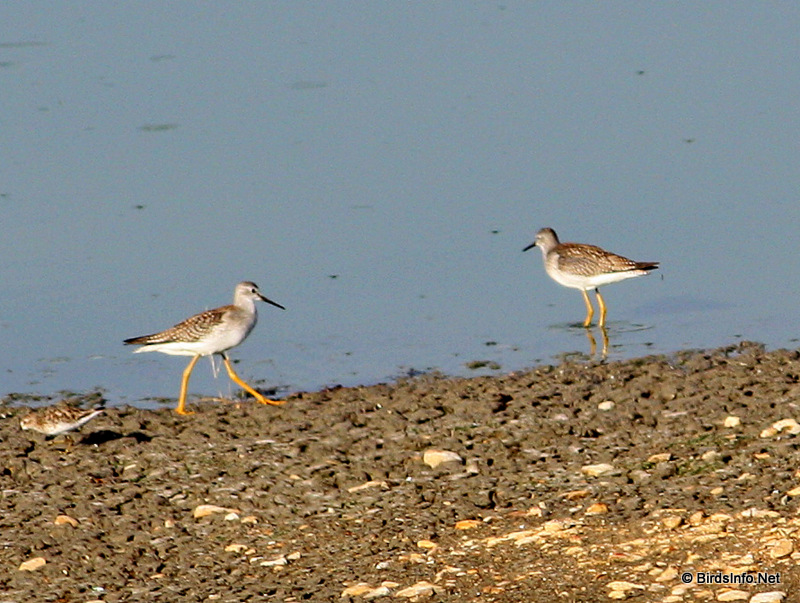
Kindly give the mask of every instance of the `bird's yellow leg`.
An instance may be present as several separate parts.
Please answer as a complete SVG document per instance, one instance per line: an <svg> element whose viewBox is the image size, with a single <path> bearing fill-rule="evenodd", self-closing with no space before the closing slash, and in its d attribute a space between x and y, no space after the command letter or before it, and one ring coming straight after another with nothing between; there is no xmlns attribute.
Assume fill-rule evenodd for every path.
<svg viewBox="0 0 800 603"><path fill-rule="evenodd" d="M286 401L280 400L272 400L265 397L251 387L238 376L231 365L227 355L223 355L224 363L229 376L232 380L249 393L259 402L263 404L280 405Z"/></svg>
<svg viewBox="0 0 800 603"><path fill-rule="evenodd" d="M602 297L598 289L594 289L596 294L601 315L599 320L598 326L603 327L605 326L606 310L606 306Z"/></svg>
<svg viewBox="0 0 800 603"><path fill-rule="evenodd" d="M196 363L200 356L196 355L192 359L184 371L182 376L181 389L178 404L176 408L176 412L182 415L189 415L194 413L190 411L186 411L185 406L189 378Z"/></svg>
<svg viewBox="0 0 800 603"><path fill-rule="evenodd" d="M587 309L587 315L585 320L583 324L584 327L589 327L591 323L592 317L593 319L594 310L588 295L585 290L581 290Z"/></svg>

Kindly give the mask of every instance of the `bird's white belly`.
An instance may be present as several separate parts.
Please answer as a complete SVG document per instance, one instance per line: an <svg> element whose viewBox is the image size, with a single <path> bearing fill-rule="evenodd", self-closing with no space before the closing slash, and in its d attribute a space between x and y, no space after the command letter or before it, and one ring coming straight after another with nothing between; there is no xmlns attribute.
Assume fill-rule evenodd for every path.
<svg viewBox="0 0 800 603"><path fill-rule="evenodd" d="M588 276L572 274L567 272L554 270L548 267L547 272L552 279L563 286L583 290L590 290L602 286L646 274L646 272L637 270L604 273Z"/></svg>
<svg viewBox="0 0 800 603"><path fill-rule="evenodd" d="M252 325L242 325L242 328L233 328L227 323L224 328L217 328L200 340L195 342L183 342L179 341L146 345L136 350L135 353L155 351L171 355L192 356L200 355L204 356L223 352L240 344L247 336L252 329Z"/></svg>

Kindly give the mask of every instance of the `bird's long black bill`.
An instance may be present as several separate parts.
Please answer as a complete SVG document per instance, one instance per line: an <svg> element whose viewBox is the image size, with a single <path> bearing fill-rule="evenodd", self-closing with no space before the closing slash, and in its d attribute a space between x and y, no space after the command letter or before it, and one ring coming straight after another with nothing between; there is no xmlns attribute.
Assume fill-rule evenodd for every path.
<svg viewBox="0 0 800 603"><path fill-rule="evenodd" d="M274 306L285 310L285 307L269 299L264 296L259 294L261 300Z"/></svg>
<svg viewBox="0 0 800 603"><path fill-rule="evenodd" d="M536 246L536 242L532 243L523 249L522 251L525 252L531 249Z"/></svg>

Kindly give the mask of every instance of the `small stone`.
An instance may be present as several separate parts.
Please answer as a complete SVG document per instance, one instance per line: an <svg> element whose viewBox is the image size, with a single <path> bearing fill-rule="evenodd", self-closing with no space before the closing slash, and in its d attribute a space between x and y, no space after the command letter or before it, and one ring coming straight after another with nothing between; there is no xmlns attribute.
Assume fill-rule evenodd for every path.
<svg viewBox="0 0 800 603"><path fill-rule="evenodd" d="M660 453L652 455L648 458L648 462L655 464L671 461L672 457L671 453Z"/></svg>
<svg viewBox="0 0 800 603"><path fill-rule="evenodd" d="M615 407L615 403L611 400L607 400L598 404L598 409L602 411L607 411L611 410Z"/></svg>
<svg viewBox="0 0 800 603"><path fill-rule="evenodd" d="M390 587L386 585L382 585L374 589L370 592L364 594L363 597L365 600L369 600L390 595Z"/></svg>
<svg viewBox="0 0 800 603"><path fill-rule="evenodd" d="M770 550L770 556L775 559L785 557L789 555L794 551L793 542L788 539L782 539L775 542Z"/></svg>
<svg viewBox="0 0 800 603"><path fill-rule="evenodd" d="M795 497L800 496L800 486L798 486L788 491L786 494L791 497Z"/></svg>
<svg viewBox="0 0 800 603"><path fill-rule="evenodd" d="M429 449L423 453L423 462L432 468L435 468L442 464L450 462L462 462L462 457L454 452L445 450Z"/></svg>
<svg viewBox="0 0 800 603"><path fill-rule="evenodd" d="M231 543L224 548L225 552L233 552L238 553L244 551L249 547L247 545L239 543Z"/></svg>
<svg viewBox="0 0 800 603"><path fill-rule="evenodd" d="M426 596L430 596L437 593L442 592L443 589L427 581L421 581L411 586L396 592L394 596L396 597L413 598Z"/></svg>
<svg viewBox="0 0 800 603"><path fill-rule="evenodd" d="M473 520L461 520L455 523L455 529L462 530L466 530L473 529L483 524L481 521L472 519Z"/></svg>
<svg viewBox="0 0 800 603"><path fill-rule="evenodd" d="M585 512L586 515L596 515L608 513L609 509L608 505L604 503L594 503L587 508Z"/></svg>
<svg viewBox="0 0 800 603"><path fill-rule="evenodd" d="M600 464L586 465L581 468L581 472L585 475L592 477L597 477L609 474L615 471L614 467L607 463L602 463Z"/></svg>
<svg viewBox="0 0 800 603"><path fill-rule="evenodd" d="M645 586L638 584L630 582L624 581L614 581L607 584L607 588L608 588L612 591L618 591L641 590L645 590Z"/></svg>
<svg viewBox="0 0 800 603"><path fill-rule="evenodd" d="M44 566L46 562L45 558L41 557L36 557L28 560L20 564L18 571L35 571L39 569Z"/></svg>
<svg viewBox="0 0 800 603"><path fill-rule="evenodd" d="M741 419L737 416L732 415L725 418L723 425L727 428L733 428L741 426Z"/></svg>
<svg viewBox="0 0 800 603"><path fill-rule="evenodd" d="M546 522L542 524L541 529L543 533L552 534L562 531L570 527L570 524L562 520L555 519Z"/></svg>
<svg viewBox="0 0 800 603"><path fill-rule="evenodd" d="M230 512L225 515L224 520L227 521L235 521L239 519L239 517L238 513L234 512Z"/></svg>
<svg viewBox="0 0 800 603"><path fill-rule="evenodd" d="M724 492L724 488L720 486L721 487L716 487L711 490L710 493L713 496L717 496L717 497L723 494Z"/></svg>
<svg viewBox="0 0 800 603"><path fill-rule="evenodd" d="M374 590L374 589L370 584L366 583L360 582L344 589L340 595L340 598L358 596L362 596Z"/></svg>
<svg viewBox="0 0 800 603"><path fill-rule="evenodd" d="M774 423L772 426L778 432L784 431L788 431L791 435L795 435L800 434L800 425L795 419L791 418L780 420Z"/></svg>
<svg viewBox="0 0 800 603"><path fill-rule="evenodd" d="M258 523L258 521L257 517L250 515L252 516L247 516L242 518L241 521L242 524L254 524Z"/></svg>
<svg viewBox="0 0 800 603"><path fill-rule="evenodd" d="M768 510L764 509L750 508L739 513L742 517L758 519L770 519L780 517L780 514L776 511Z"/></svg>
<svg viewBox="0 0 800 603"><path fill-rule="evenodd" d="M286 555L286 559L289 561L294 561L299 560L302 556L302 554L298 551L294 551L296 552L291 553L288 555Z"/></svg>
<svg viewBox="0 0 800 603"><path fill-rule="evenodd" d="M764 592L756 594L750 599L749 603L779 603L783 601L786 597L786 593L782 591L772 591L768 592Z"/></svg>
<svg viewBox="0 0 800 603"><path fill-rule="evenodd" d="M701 511L697 511L691 515L688 519L688 523L693 526L698 526L703 523L704 517L705 519L705 514Z"/></svg>
<svg viewBox="0 0 800 603"><path fill-rule="evenodd" d="M654 580L657 582L664 582L671 581L677 578L679 574L677 569L673 566L669 566Z"/></svg>
<svg viewBox="0 0 800 603"><path fill-rule="evenodd" d="M740 590L731 589L729 590L724 590L719 592L716 597L717 601L727 602L732 601L748 600L750 596L750 593Z"/></svg>
<svg viewBox="0 0 800 603"><path fill-rule="evenodd" d="M353 493L373 488L387 489L388 485L386 481L380 480L372 480L359 485L348 488L348 492Z"/></svg>
<svg viewBox="0 0 800 603"><path fill-rule="evenodd" d="M591 494L589 490L582 489L584 490L578 490L567 492L562 496L567 500L572 501L587 497Z"/></svg>
<svg viewBox="0 0 800 603"><path fill-rule="evenodd" d="M435 549L439 546L438 545L432 541L428 540L419 540L416 545L420 548L428 549L430 550Z"/></svg>
<svg viewBox="0 0 800 603"><path fill-rule="evenodd" d="M230 513L238 513L239 511L235 509L227 508L214 505L200 505L196 507L193 513L194 518L201 518L209 515L223 513L229 514Z"/></svg>
<svg viewBox="0 0 800 603"><path fill-rule="evenodd" d="M675 529L683 523L683 519L679 516L675 515L671 515L662 519L662 524L668 529Z"/></svg>
<svg viewBox="0 0 800 603"><path fill-rule="evenodd" d="M54 521L54 525L69 525L74 528L77 528L79 524L77 520L69 516L65 515L58 515Z"/></svg>
<svg viewBox="0 0 800 603"><path fill-rule="evenodd" d="M720 454L715 450L709 450L701 455L701 459L705 462L710 463L715 461L719 458Z"/></svg>
<svg viewBox="0 0 800 603"><path fill-rule="evenodd" d="M289 564L285 556L281 556L276 559L265 561L260 562L260 566L269 567L279 566L283 566Z"/></svg>

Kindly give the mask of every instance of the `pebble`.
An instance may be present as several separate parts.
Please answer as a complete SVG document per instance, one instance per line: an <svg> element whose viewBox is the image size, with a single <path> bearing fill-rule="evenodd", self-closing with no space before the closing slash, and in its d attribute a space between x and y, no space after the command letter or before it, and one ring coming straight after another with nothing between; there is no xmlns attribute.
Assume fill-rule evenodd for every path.
<svg viewBox="0 0 800 603"><path fill-rule="evenodd" d="M697 511L691 515L688 519L688 523L693 526L698 526L704 522L705 514L701 511Z"/></svg>
<svg viewBox="0 0 800 603"><path fill-rule="evenodd" d="M794 435L800 434L800 424L795 420L791 418L787 418L778 421L774 423L769 427L763 430L760 435L761 438L767 438L772 437L785 430Z"/></svg>
<svg viewBox="0 0 800 603"><path fill-rule="evenodd" d="M472 519L473 520L462 520L455 523L455 529L462 530L466 530L473 529L483 524L481 521Z"/></svg>
<svg viewBox="0 0 800 603"><path fill-rule="evenodd" d="M363 597L366 600L370 600L376 598L388 596L390 595L390 590L388 586L383 585L383 586L378 587L369 592L364 594Z"/></svg>
<svg viewBox="0 0 800 603"><path fill-rule="evenodd" d="M225 552L237 552L235 553L241 552L247 549L248 545L243 544L239 543L231 543L224 548Z"/></svg>
<svg viewBox="0 0 800 603"><path fill-rule="evenodd" d="M679 516L675 515L664 517L666 518L662 519L662 523L666 528L671 529L675 529L683 523L683 519Z"/></svg>
<svg viewBox="0 0 800 603"><path fill-rule="evenodd" d="M772 547L770 551L770 556L775 559L785 557L791 554L794 550L793 542L788 539L782 539L775 542Z"/></svg>
<svg viewBox="0 0 800 603"><path fill-rule="evenodd" d="M430 596L442 592L442 588L426 581L421 581L411 586L396 592L394 596L397 597L412 598L424 596Z"/></svg>
<svg viewBox="0 0 800 603"><path fill-rule="evenodd" d="M358 596L362 596L375 590L370 584L364 582L355 584L344 589L340 595L341 598L348 597Z"/></svg>
<svg viewBox="0 0 800 603"><path fill-rule="evenodd" d="M670 566L663 571L655 580L657 582L665 582L675 580L678 576L678 570L674 566Z"/></svg>
<svg viewBox="0 0 800 603"><path fill-rule="evenodd" d="M732 589L730 590L724 590L718 593L715 600L724 602L746 600L750 598L750 593L745 591Z"/></svg>
<svg viewBox="0 0 800 603"><path fill-rule="evenodd" d="M563 495L564 498L571 501L580 499L588 496L592 493L588 490L583 489L581 490L577 490L568 492Z"/></svg>
<svg viewBox="0 0 800 603"><path fill-rule="evenodd" d="M630 582L624 581L613 581L607 584L607 586L611 591L622 591L624 592L632 590L645 590L645 586L638 584Z"/></svg>
<svg viewBox="0 0 800 603"><path fill-rule="evenodd" d="M69 525L74 528L77 528L79 524L77 520L69 516L65 515L58 515L54 521L54 525Z"/></svg>
<svg viewBox="0 0 800 603"><path fill-rule="evenodd" d="M594 503L587 508L585 512L586 515L595 515L608 513L609 509L608 505L604 503Z"/></svg>
<svg viewBox="0 0 800 603"><path fill-rule="evenodd" d="M435 468L442 464L450 462L462 462L462 457L456 453L448 450L428 449L423 453L423 462L432 468Z"/></svg>
<svg viewBox="0 0 800 603"><path fill-rule="evenodd" d="M381 480L372 480L359 485L348 488L348 493L353 493L369 489L378 487L382 489L388 489L388 482Z"/></svg>
<svg viewBox="0 0 800 603"><path fill-rule="evenodd" d="M648 458L648 462L655 464L671 461L672 457L671 453L660 453L652 455Z"/></svg>
<svg viewBox="0 0 800 603"><path fill-rule="evenodd" d="M581 468L581 472L586 475L590 477L597 477L611 473L615 471L615 468L611 465L607 463L603 463L599 464L587 465Z"/></svg>
<svg viewBox="0 0 800 603"><path fill-rule="evenodd" d="M36 557L28 560L20 564L18 571L35 571L39 569L44 566L46 562L45 558L41 557Z"/></svg>
<svg viewBox="0 0 800 603"><path fill-rule="evenodd" d="M780 516L779 512L763 509L751 508L743 511L739 514L743 517L746 517L759 519L776 518Z"/></svg>
<svg viewBox="0 0 800 603"><path fill-rule="evenodd" d="M772 591L768 592L764 592L756 594L751 598L749 603L779 603L783 601L786 597L786 593L782 591Z"/></svg>
<svg viewBox="0 0 800 603"><path fill-rule="evenodd" d="M800 496L800 486L798 486L788 491L786 494L791 497L795 497Z"/></svg>
<svg viewBox="0 0 800 603"><path fill-rule="evenodd" d="M279 566L283 566L288 564L287 558L285 556L281 556L276 559L265 561L260 562L260 566L269 567Z"/></svg>
<svg viewBox="0 0 800 603"><path fill-rule="evenodd" d="M741 419L737 416L732 415L725 418L724 423L724 427L729 428L733 428L741 426Z"/></svg>
<svg viewBox="0 0 800 603"><path fill-rule="evenodd" d="M203 504L205 505L200 505L195 508L193 514L194 518L201 518L209 515L223 513L227 514L240 512L236 509L227 508L214 505Z"/></svg>
<svg viewBox="0 0 800 603"><path fill-rule="evenodd" d="M607 411L611 410L615 407L615 403L611 400L607 400L598 404L598 409L602 411Z"/></svg>
<svg viewBox="0 0 800 603"><path fill-rule="evenodd" d="M790 434L795 435L800 434L800 425L795 419L791 418L787 418L778 421L771 426L779 432L788 430Z"/></svg>

